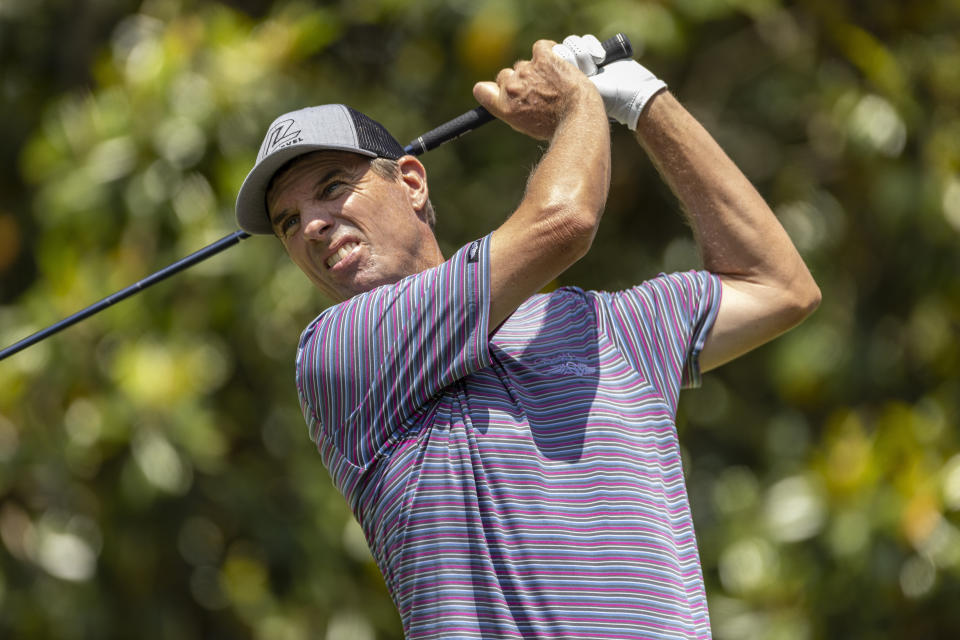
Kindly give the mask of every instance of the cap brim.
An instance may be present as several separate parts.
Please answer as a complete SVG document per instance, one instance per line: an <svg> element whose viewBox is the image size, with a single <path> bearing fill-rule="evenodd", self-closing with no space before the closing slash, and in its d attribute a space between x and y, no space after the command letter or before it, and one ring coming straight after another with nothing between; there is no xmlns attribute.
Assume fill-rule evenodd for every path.
<svg viewBox="0 0 960 640"><path fill-rule="evenodd" d="M371 158L376 157L376 153L353 147L330 145L302 144L283 148L277 151L260 161L246 177L238 193L236 204L236 219L240 228L252 234L273 235L273 230L266 207L266 191L271 179L277 170L289 161L299 156L310 152L327 150L344 151Z"/></svg>

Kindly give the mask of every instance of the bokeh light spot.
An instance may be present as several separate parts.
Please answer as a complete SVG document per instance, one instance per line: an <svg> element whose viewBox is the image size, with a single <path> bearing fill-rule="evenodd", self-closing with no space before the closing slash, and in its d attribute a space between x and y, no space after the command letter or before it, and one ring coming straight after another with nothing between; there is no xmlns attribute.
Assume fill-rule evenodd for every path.
<svg viewBox="0 0 960 640"><path fill-rule="evenodd" d="M886 157L898 157L904 148L907 138L906 126L894 107L882 97L870 94L862 97L852 112L849 125L851 134L854 139L871 148Z"/></svg>
<svg viewBox="0 0 960 640"><path fill-rule="evenodd" d="M950 458L943 468L942 475L942 487L944 503L947 509L954 510L960 510L960 453Z"/></svg>
<svg viewBox="0 0 960 640"><path fill-rule="evenodd" d="M720 557L718 565L720 580L726 590L735 594L743 594L762 587L776 576L778 562L776 554L769 542L759 538L741 539L723 551Z"/></svg>
<svg viewBox="0 0 960 640"><path fill-rule="evenodd" d="M231 550L221 572L221 583L231 601L238 607L246 607L258 605L267 597L267 571L258 551L245 543L236 543Z"/></svg>
<svg viewBox="0 0 960 640"><path fill-rule="evenodd" d="M947 183L943 191L942 204L944 217L953 229L960 233L960 177L953 176Z"/></svg>
<svg viewBox="0 0 960 640"><path fill-rule="evenodd" d="M930 592L936 582L936 569L928 559L918 556L912 556L905 561L901 569L899 579L901 589L904 595L912 599L920 598Z"/></svg>
<svg viewBox="0 0 960 640"><path fill-rule="evenodd" d="M333 614L326 630L325 640L375 640L375 630L367 619L360 612L350 611L344 611Z"/></svg>
<svg viewBox="0 0 960 640"><path fill-rule="evenodd" d="M776 539L786 542L795 542L809 538L818 533L824 524L826 513L825 505L818 489L807 477L795 476L780 481L770 488L767 497L765 512L767 528Z"/></svg>
<svg viewBox="0 0 960 640"><path fill-rule="evenodd" d="M85 398L78 398L70 404L64 416L64 426L68 436L72 442L82 446L88 446L94 444L100 436L102 427L102 416L97 404Z"/></svg>
<svg viewBox="0 0 960 640"><path fill-rule="evenodd" d="M53 576L64 580L76 582L87 581L94 576L96 568L96 556L93 550L87 542L75 534L49 530L45 528L38 528L38 537L34 554L37 563L48 573Z"/></svg>
<svg viewBox="0 0 960 640"><path fill-rule="evenodd" d="M517 30L514 4L501 0L489 0L484 2L469 22L459 41L459 53L462 60L477 77L486 77L508 64Z"/></svg>
<svg viewBox="0 0 960 640"><path fill-rule="evenodd" d="M713 497L714 503L720 512L727 514L739 512L754 506L759 496L759 484L753 472L748 468L739 466L725 469L718 479L714 486Z"/></svg>
<svg viewBox="0 0 960 640"><path fill-rule="evenodd" d="M161 435L151 430L141 429L133 440L132 445L134 457L141 471L150 484L159 489L166 492L176 494L184 493L192 483L192 470L181 458L174 447Z"/></svg>

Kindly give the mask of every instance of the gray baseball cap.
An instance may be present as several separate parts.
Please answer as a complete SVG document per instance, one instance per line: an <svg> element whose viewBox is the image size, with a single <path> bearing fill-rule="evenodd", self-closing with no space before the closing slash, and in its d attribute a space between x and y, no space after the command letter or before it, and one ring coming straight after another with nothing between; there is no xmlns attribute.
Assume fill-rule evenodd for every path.
<svg viewBox="0 0 960 640"><path fill-rule="evenodd" d="M342 150L373 158L378 157L397 159L406 154L401 144L379 123L362 113L343 104L330 104L305 108L281 115L269 127L252 170L247 175L239 191L236 204L236 218L240 228L252 234L273 234L266 206L266 191L271 179L277 170L293 158L310 152L322 150Z"/></svg>

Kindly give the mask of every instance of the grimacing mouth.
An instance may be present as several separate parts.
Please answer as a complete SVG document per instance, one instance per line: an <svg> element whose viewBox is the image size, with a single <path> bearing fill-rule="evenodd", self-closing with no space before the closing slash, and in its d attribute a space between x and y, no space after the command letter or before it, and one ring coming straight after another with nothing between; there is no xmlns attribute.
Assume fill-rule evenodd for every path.
<svg viewBox="0 0 960 640"><path fill-rule="evenodd" d="M331 269L344 258L359 246L359 242L349 240L343 244L328 257L324 262L325 266L329 269Z"/></svg>

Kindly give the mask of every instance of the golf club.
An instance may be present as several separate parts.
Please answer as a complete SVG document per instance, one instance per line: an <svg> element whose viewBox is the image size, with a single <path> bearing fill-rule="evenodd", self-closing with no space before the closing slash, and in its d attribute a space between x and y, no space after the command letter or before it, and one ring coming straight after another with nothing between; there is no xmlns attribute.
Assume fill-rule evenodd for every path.
<svg viewBox="0 0 960 640"><path fill-rule="evenodd" d="M145 289L236 244L251 235L239 229L137 282L62 320L11 345L0 351L0 361ZM460 136L494 119L493 115L482 106L470 110L416 138L405 147L405 153L418 156ZM598 66L633 56L633 48L626 35L620 33L602 42L606 56Z"/></svg>

